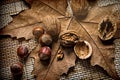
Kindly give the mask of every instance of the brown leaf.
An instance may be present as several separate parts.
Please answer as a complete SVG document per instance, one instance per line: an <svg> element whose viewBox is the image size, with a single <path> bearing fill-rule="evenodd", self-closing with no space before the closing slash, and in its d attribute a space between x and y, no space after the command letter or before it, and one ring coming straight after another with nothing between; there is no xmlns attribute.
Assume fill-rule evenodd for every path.
<svg viewBox="0 0 120 80"><path fill-rule="evenodd" d="M32 4L34 0L25 0L27 3Z"/></svg>
<svg viewBox="0 0 120 80"><path fill-rule="evenodd" d="M63 15L65 15L67 6L67 0L42 0L42 2L49 6L58 12Z"/></svg>
<svg viewBox="0 0 120 80"><path fill-rule="evenodd" d="M36 0L36 2L35 0L31 6L31 9L26 10L22 12L18 15L14 17L13 21L7 26L3 29L1 30L0 35L10 35L12 37L19 37L17 38L25 37L23 38L28 39L32 38L30 33L29 33L32 29L32 28L31 26L30 31L29 30L27 34L27 31L23 31L28 28L25 28L29 26L27 25L33 25L33 24L41 22L42 18L47 15L53 15L56 17L61 17L64 15L60 13L59 14L59 9L56 9L56 10L51 7L43 2L45 0ZM65 6L61 6L60 9L62 8L62 7L66 9L66 8ZM17 30L15 30L19 28L21 28L21 31ZM65 0L64 0L59 3L64 2L65 2ZM63 3L66 4L68 3ZM54 7L56 7L55 5ZM49 14L48 13L49 11Z"/></svg>
<svg viewBox="0 0 120 80"><path fill-rule="evenodd" d="M24 0L31 5L33 7L37 6L36 5L36 1L38 4L40 2L46 5L60 13L60 14L65 15L67 6L66 2L67 4L67 0L60 0L62 1L58 0Z"/></svg>
<svg viewBox="0 0 120 80"><path fill-rule="evenodd" d="M104 43L98 38L98 34L97 30L98 28L98 24L84 23L80 22L78 23L82 26L78 26L80 27L80 31L79 32L80 34L84 33L85 34L81 35L83 39L87 40L92 46L93 50L93 55L91 57L91 65L96 66L94 65L98 65L102 67L103 67L103 69L107 71L109 75L111 75L114 79L118 79L120 77L118 77L115 69L114 60L114 52L115 48L112 41L111 42L107 44L107 43L108 42Z"/></svg>
<svg viewBox="0 0 120 80"><path fill-rule="evenodd" d="M105 7L100 7L96 5L95 6L91 6L91 7L88 11L88 13L86 17L87 18L85 18L81 21L88 22L99 23L101 20L107 16L113 15L114 11L113 10L115 7L115 5L113 5Z"/></svg>
<svg viewBox="0 0 120 80"><path fill-rule="evenodd" d="M98 65L102 67L103 67L103 69L107 71L109 75L110 75L115 79L119 79L119 77L117 75L114 64L114 52L115 48L113 44L113 41L107 42L105 42L105 43L98 38L98 23L106 16L110 16L113 14L112 9L114 9L115 4L107 7L98 7L97 5L91 6L87 1L79 0L72 0L73 4L71 4L73 10L73 14L75 14L71 17L65 17L66 10L67 4L67 0L34 0L31 4L31 9L24 11L18 15L14 17L14 19L12 23L11 23L3 29L0 33L0 35L10 35L13 37L21 38L22 37L29 39L33 37L32 33L32 29L36 26L39 25L44 27L43 23L42 22L42 18L43 18L48 15L50 16L51 15L59 19L61 23L61 33L66 30L72 30L78 33L80 37L81 40L85 40L89 42L91 45L93 49L93 54L91 57L91 63L93 66ZM39 60L38 53L38 52L41 47L38 45L36 49L32 51L31 55L29 55L35 59L35 61L33 73L36 76L37 80L54 80L59 79L62 74L67 72L69 68L75 65L76 56L71 48L63 48L64 56L63 60L59 61L56 59L58 51L61 47L58 38L58 41L54 41L52 45L52 55L50 61L48 65L43 65L43 63ZM120 35L117 33L115 38L119 38ZM119 26L118 28L118 32L119 34ZM76 8L76 3L78 5ZM81 8L77 8L78 6ZM84 3L84 4L82 3L83 1ZM85 12L85 16L84 14ZM74 17L75 15L75 19Z"/></svg>
<svg viewBox="0 0 120 80"><path fill-rule="evenodd" d="M64 49L63 52L64 52L64 56L63 60L59 61L58 61L56 56L58 51L60 48L60 44L61 43L57 42L53 44L52 50L52 54L50 62L47 66L42 63L39 58L37 52L40 48L38 45L38 49L37 47L31 54L31 57L34 57L35 61L33 74L37 76L37 78L35 79L40 80L55 80L60 78L60 75L64 74L62 73L67 73L67 72L69 68L70 67L75 66L75 63L76 57L72 49L67 50L69 49Z"/></svg>
<svg viewBox="0 0 120 80"><path fill-rule="evenodd" d="M119 79L119 77L117 75L114 64L114 52L115 48L113 44L113 42L108 43L110 44L105 43L107 44L103 44L103 42L99 39L97 34L98 34L97 30L98 28L98 24L90 23L79 22L78 20L73 19L70 24L69 29L69 30L73 30L77 32L79 34L80 38L80 39L88 41L91 45L93 49L93 55L91 57L91 63L93 66L98 65L104 68L104 71L105 69L108 73L110 75L115 79Z"/></svg>
<svg viewBox="0 0 120 80"><path fill-rule="evenodd" d="M115 48L112 41L110 42L103 43L98 37L98 25L103 19L104 18L107 16L112 16L114 21L116 21L116 24L118 20L119 21L117 17L113 17L113 13L115 13L111 10L115 8L115 5L113 5L105 7L98 7L97 5L93 6L91 6L92 8L86 12L88 12L88 13L85 18L81 19L79 18L81 17L76 17L77 16L81 15L80 14L76 12L83 10L82 9L84 9L84 11L87 4L83 1L86 4L82 5L81 4L81 0L76 0L80 2L79 5L80 7L84 6L86 6L81 9L74 7L74 5L76 5L79 3L72 3L73 5L73 15L74 14L76 18L76 21L71 21L71 25L75 27L74 27L70 29L75 29L76 26L76 28L78 28L74 31L78 31L78 34L79 32L81 38L88 41L92 46L93 48L93 55L91 57L91 65L96 66L94 65L98 65L102 67L103 67L103 69L107 71L109 75L110 75L115 79L119 79L119 78L116 72L114 62L114 52ZM117 37L115 38L119 38L119 28L118 30L115 36ZM80 16L82 17L85 15L81 16L83 15ZM118 25L117 27L119 27ZM77 26L78 25L80 26Z"/></svg>
<svg viewBox="0 0 120 80"><path fill-rule="evenodd" d="M0 34L5 35L10 35L12 37L16 37L17 39L21 38L25 38L27 40L35 37L33 36L32 32L33 28L37 26L43 26L43 24L41 23L35 23L37 24L23 26L16 28L8 30L2 30L0 33Z"/></svg>
<svg viewBox="0 0 120 80"><path fill-rule="evenodd" d="M42 22L42 18L43 18L48 15L54 15L54 17L59 18L62 24L61 23L62 29L62 30L67 29L71 20L72 19L64 18L60 18L60 17L64 15L65 14L67 3L66 5L66 0L59 1L53 0L52 2L48 0L35 0L37 1L32 1L32 4L30 1L31 7L31 9L24 11L18 15L14 17L14 19L12 23L11 23L7 26L1 31L1 35L11 35L11 37L15 37L20 38L24 37L26 40L31 38L33 37L32 32L33 28L36 26L44 26ZM34 49L36 50L33 50L30 56L31 58L32 56L35 60L34 68L33 73L37 78L35 79L39 80L43 80L48 79L54 80L59 79L60 75L64 74L62 73L67 73L68 69L73 66L75 65L76 56L75 55L73 51L69 50L63 50L65 54L64 55L64 59L60 61L57 61L56 56L60 46L59 42L54 42L52 46L52 54L51 59L49 65L45 66L41 63L39 58L38 56L38 52L41 47L38 45L39 46ZM51 73L52 71L52 75ZM48 13L49 11L49 14Z"/></svg>
<svg viewBox="0 0 120 80"><path fill-rule="evenodd" d="M62 49L63 53L64 53L64 57L63 60L58 61L57 59L57 55L58 51L59 50L61 49L59 39L58 41L53 43L52 48L52 55L50 61L48 65L44 65L42 61L41 62L38 56L38 52L40 48L39 44L38 47L32 52L30 56L34 58L35 60L34 68L33 73L36 77L37 75L37 80L55 80L60 78L60 75L64 74L62 73L67 73L68 69L73 66L75 66L75 63L76 57L74 53L73 49L69 48L71 49ZM69 26L70 21L71 23L71 19L67 18L63 18L63 19L61 18L60 20L62 24L61 23L62 30L63 28L62 32L65 28L66 30Z"/></svg>

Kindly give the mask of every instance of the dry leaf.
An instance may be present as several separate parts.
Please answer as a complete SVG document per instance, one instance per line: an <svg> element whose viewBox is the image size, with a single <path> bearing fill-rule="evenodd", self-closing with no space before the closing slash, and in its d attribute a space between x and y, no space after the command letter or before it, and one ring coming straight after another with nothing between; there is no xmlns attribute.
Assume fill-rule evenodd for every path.
<svg viewBox="0 0 120 80"><path fill-rule="evenodd" d="M60 1L53 6L52 7L46 4L47 1L52 4L54 2L49 2L49 0L35 0L31 5L31 9L26 10L20 13L19 15L15 16L14 17L13 21L7 26L2 30L1 29L0 35L10 35L12 37L16 37L20 38L25 37L23 38L28 39L32 38L31 35L32 34L28 34L32 29L33 29L32 26L29 30L28 28L28 33L27 32L27 31L24 31L26 26L32 25L38 23L40 23L43 17L47 15L54 15L54 16L58 18L58 17L62 17L65 13L63 14L59 12L59 7L64 13L67 5L67 4L65 0L61 1ZM54 6L56 5L63 4L63 2L65 6ZM14 31L19 28L21 28L21 31L17 30L18 31ZM57 1L52 0L55 2ZM49 11L49 14L48 13ZM15 33L16 32L18 33Z"/></svg>
<svg viewBox="0 0 120 80"><path fill-rule="evenodd" d="M104 43L99 39L97 34L98 34L97 30L98 26L98 24L83 23L79 23L83 26L80 27L83 28L84 33L86 33L86 37L87 36L85 40L89 41L92 46L93 50L93 54L91 58L91 65L96 66L94 65L98 65L102 67L103 67L103 69L107 71L109 75L110 75L115 79L119 78L118 77L115 69L114 60L114 54L115 56L114 51L115 48L112 41L111 42L107 44L107 43L108 42Z"/></svg>
<svg viewBox="0 0 120 80"><path fill-rule="evenodd" d="M28 4L32 4L33 2L33 0L25 0Z"/></svg>
<svg viewBox="0 0 120 80"><path fill-rule="evenodd" d="M61 33L65 30L73 30L77 32L79 34L80 38L80 39L88 41L92 46L93 50L93 54L91 57L91 65L95 66L96 65L103 67L103 69L107 71L109 75L115 79L119 79L119 77L117 75L114 64L114 52L115 48L112 41L109 43L105 43L101 41L98 37L98 24L107 14L107 16L111 16L113 13L112 9L113 9L115 5L111 5L106 7L98 7L97 5L91 6L89 4L86 0L84 5L83 3L82 5L82 0L75 0L77 1L72 0L74 3L75 6L76 4L81 6L81 8L74 9L74 7L72 7L74 16L70 17L65 17L66 10L67 4L67 0L36 0L31 3L31 9L23 11L23 12L16 16L14 18L13 22L11 23L3 29L0 33L0 35L10 35L13 37L21 38L22 37L29 39L33 37L32 33L32 29L33 29L35 25L39 25L44 26L42 22L42 18L48 15L53 15L60 20L61 24ZM58 41L53 43L52 48L52 56L50 62L47 66L44 66L40 61L38 55L38 51L40 48L40 46L39 46L34 50L32 52L30 56L34 58L35 59L35 63L33 73L36 76L37 80L54 80L59 79L60 75L67 72L69 68L75 65L76 56L75 55L73 51L74 50L70 51L69 49L63 49L64 53L65 52L63 60L59 61L58 62L56 58L57 52L60 48L60 46L59 39ZM120 37L119 32L120 28L118 26L118 32L115 36L115 38L119 38ZM88 14L85 15L81 15L82 13L82 11ZM78 11L75 10L80 10L81 13L79 17ZM86 9L84 6L86 6L87 5ZM116 21L118 21L117 19L116 17ZM77 2L81 1L80 2L80 3Z"/></svg>
<svg viewBox="0 0 120 80"><path fill-rule="evenodd" d="M81 21L85 22L89 22L98 23L104 18L107 16L113 16L114 12L115 13L114 9L116 4L105 7L101 7L97 6L97 4L93 6L91 6L91 7L88 11L88 13L86 17L87 18L85 18L82 20ZM114 16L117 21L119 17L116 17Z"/></svg>

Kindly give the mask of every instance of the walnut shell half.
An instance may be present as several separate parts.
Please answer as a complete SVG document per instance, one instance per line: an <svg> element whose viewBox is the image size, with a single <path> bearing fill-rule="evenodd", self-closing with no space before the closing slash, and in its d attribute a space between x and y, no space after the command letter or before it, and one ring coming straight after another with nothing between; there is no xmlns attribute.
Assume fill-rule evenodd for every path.
<svg viewBox="0 0 120 80"><path fill-rule="evenodd" d="M71 47L75 45L79 40L79 37L75 31L71 31L69 30L64 32L60 35L59 39L60 37L60 44L65 47Z"/></svg>
<svg viewBox="0 0 120 80"><path fill-rule="evenodd" d="M115 22L110 18L106 17L106 18L102 20L100 24L98 26L98 35L101 40L103 40L103 41L112 39L115 34L117 30L117 27Z"/></svg>
<svg viewBox="0 0 120 80"><path fill-rule="evenodd" d="M74 47L75 54L81 59L85 59L89 58L92 54L92 47L89 42L85 41L81 42L78 42Z"/></svg>

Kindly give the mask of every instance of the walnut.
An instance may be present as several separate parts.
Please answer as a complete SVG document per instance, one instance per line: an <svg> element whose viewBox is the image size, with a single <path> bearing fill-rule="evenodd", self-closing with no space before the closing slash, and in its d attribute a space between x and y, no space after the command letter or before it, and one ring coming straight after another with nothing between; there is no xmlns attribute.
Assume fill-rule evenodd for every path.
<svg viewBox="0 0 120 80"><path fill-rule="evenodd" d="M43 18L43 22L45 26L44 25L46 33L52 36L53 39L59 38L58 37L61 30L61 25L59 20L55 17L51 15L49 16L49 15Z"/></svg>
<svg viewBox="0 0 120 80"><path fill-rule="evenodd" d="M64 58L64 54L62 50L59 50L57 56L57 60L62 60Z"/></svg>
<svg viewBox="0 0 120 80"><path fill-rule="evenodd" d="M76 18L82 19L86 18L86 17L88 13L89 8L89 4L87 0L71 0L71 6L73 13L74 16L76 16Z"/></svg>
<svg viewBox="0 0 120 80"><path fill-rule="evenodd" d="M60 37L60 44L65 47L71 47L75 45L79 40L79 37L76 32L72 31L65 31L65 33L61 34Z"/></svg>
<svg viewBox="0 0 120 80"><path fill-rule="evenodd" d="M102 20L100 24L98 26L98 35L101 40L103 40L103 41L112 39L115 34L117 30L117 28L116 23L111 19L113 18L106 17L106 18Z"/></svg>
<svg viewBox="0 0 120 80"><path fill-rule="evenodd" d="M81 41L83 42L78 42L74 47L75 54L81 59L85 59L89 58L92 54L92 47L89 42L85 41Z"/></svg>

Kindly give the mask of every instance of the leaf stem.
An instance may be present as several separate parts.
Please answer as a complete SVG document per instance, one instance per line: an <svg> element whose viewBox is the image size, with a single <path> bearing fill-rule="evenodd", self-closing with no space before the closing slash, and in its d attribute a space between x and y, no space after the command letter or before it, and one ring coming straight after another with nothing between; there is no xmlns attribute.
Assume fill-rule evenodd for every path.
<svg viewBox="0 0 120 80"><path fill-rule="evenodd" d="M59 11L45 3L41 1L40 2L54 10L60 14L64 16L66 15L63 14ZM50 4L50 3L49 2L49 4ZM56 5L57 5L57 4L56 3Z"/></svg>

